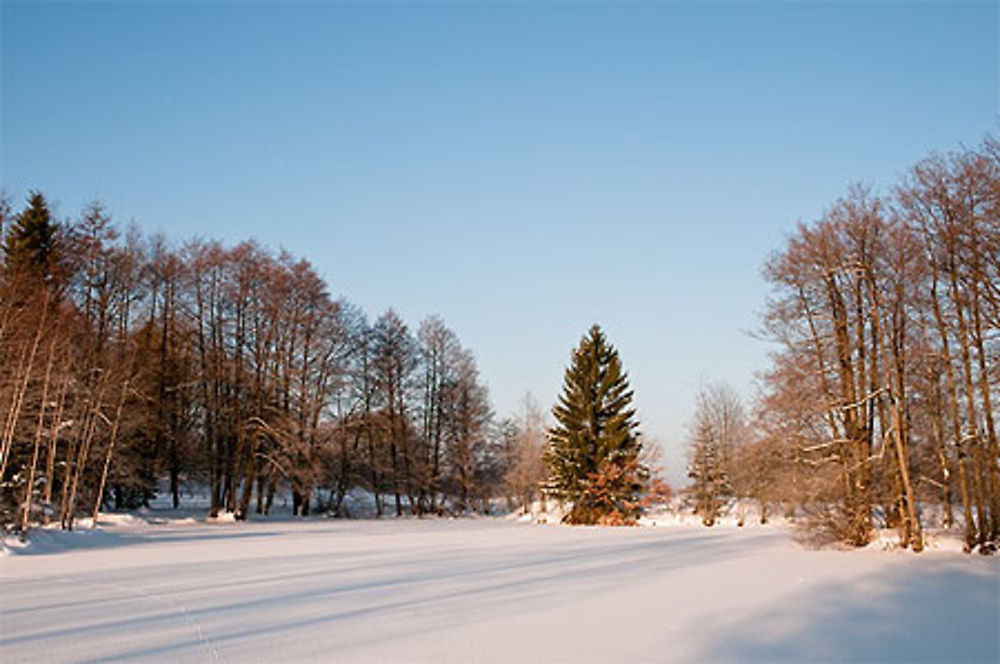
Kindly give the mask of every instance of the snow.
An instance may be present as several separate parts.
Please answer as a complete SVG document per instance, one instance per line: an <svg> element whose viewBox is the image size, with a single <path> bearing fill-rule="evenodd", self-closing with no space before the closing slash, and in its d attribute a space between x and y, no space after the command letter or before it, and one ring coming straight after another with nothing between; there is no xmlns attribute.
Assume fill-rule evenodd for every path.
<svg viewBox="0 0 1000 664"><path fill-rule="evenodd" d="M0 562L0 661L94 661L573 662L842 660L996 662L1000 657L1000 558L960 554L945 537L922 554L875 546L855 551L814 551L799 546L785 525L705 528L678 519L640 528L592 528L529 524L515 519L274 520L247 524L148 516L101 516L99 529L35 532L28 546L10 546Z"/></svg>

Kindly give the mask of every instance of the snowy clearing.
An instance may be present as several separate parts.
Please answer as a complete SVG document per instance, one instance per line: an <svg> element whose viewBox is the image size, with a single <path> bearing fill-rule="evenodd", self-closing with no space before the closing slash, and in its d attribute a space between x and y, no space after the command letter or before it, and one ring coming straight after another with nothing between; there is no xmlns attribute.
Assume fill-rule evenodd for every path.
<svg viewBox="0 0 1000 664"><path fill-rule="evenodd" d="M208 524L188 520L152 525L140 519L123 518L94 531L38 532L30 546L0 555L0 662L104 661L595 662L767 660L996 661L1000 658L1000 560L939 549L918 555L899 551L812 551L801 548L783 527L569 528L494 519L372 521L314 520Z"/></svg>

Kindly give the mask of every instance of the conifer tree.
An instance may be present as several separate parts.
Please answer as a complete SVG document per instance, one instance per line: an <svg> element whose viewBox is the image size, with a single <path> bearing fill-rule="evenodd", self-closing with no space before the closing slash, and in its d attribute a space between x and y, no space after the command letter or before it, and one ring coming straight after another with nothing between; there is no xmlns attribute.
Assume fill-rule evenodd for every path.
<svg viewBox="0 0 1000 664"><path fill-rule="evenodd" d="M648 472L639 461L641 444L634 410L631 406L633 394L616 350L607 340L599 326L595 324L581 340L565 373L563 392L552 412L557 424L548 431L549 447L546 457L549 472L548 493L561 501L571 503L571 509L564 519L568 523L586 524L603 523L634 523L639 513L639 499Z"/></svg>
<svg viewBox="0 0 1000 664"><path fill-rule="evenodd" d="M6 269L13 272L28 269L39 272L43 276L47 276L51 271L55 257L57 236L57 226L53 219L47 203L43 195L38 192L32 192L29 196L27 207L15 217L6 235L4 248Z"/></svg>
<svg viewBox="0 0 1000 664"><path fill-rule="evenodd" d="M701 517L704 525L712 526L719 516L725 501L730 493L728 478L724 467L718 436L711 422L700 418L695 425L690 451L690 462L688 468L688 477L692 480L691 491L694 501L695 513Z"/></svg>
<svg viewBox="0 0 1000 664"><path fill-rule="evenodd" d="M689 442L689 456L688 477L693 481L689 490L694 502L695 510L707 527L714 524L730 499L734 498L733 476L736 470L735 461L737 453L746 443L747 430L746 419L741 399L731 387L720 383L705 387L698 393Z"/></svg>

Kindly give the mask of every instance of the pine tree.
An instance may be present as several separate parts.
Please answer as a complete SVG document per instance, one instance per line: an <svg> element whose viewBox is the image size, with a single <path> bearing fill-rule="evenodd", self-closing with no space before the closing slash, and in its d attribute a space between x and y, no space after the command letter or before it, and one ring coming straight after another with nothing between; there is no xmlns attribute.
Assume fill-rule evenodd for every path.
<svg viewBox="0 0 1000 664"><path fill-rule="evenodd" d="M573 507L563 520L569 523L585 524L604 523L634 523L639 513L639 499L648 472L639 461L641 445L634 409L630 407L633 394L616 350L607 340L599 326L595 324L576 348L565 374L563 392L552 412L558 424L548 431L549 447L546 456L549 473L548 493L561 501L571 503Z"/></svg>
<svg viewBox="0 0 1000 664"><path fill-rule="evenodd" d="M50 274L55 260L57 236L57 225L53 220L44 196L38 192L32 192L29 196L27 207L15 217L6 235L4 248L5 258L5 265L8 271L32 270L44 277Z"/></svg>

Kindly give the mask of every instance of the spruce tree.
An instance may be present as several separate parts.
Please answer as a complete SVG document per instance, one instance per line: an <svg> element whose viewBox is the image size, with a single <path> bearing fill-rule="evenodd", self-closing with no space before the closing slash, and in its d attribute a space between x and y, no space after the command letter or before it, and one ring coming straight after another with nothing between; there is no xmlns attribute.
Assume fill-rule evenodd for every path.
<svg viewBox="0 0 1000 664"><path fill-rule="evenodd" d="M712 384L699 391L689 441L689 457L688 476L692 481L690 493L694 500L696 513L701 516L704 525L710 526L714 524L734 495L732 480L737 452L746 444L747 432L745 412L739 395L730 387L724 384Z"/></svg>
<svg viewBox="0 0 1000 664"><path fill-rule="evenodd" d="M29 270L45 278L51 273L55 260L57 237L57 225L54 221L44 196L38 192L32 192L29 196L27 207L15 217L7 233L4 246L5 266L9 272L17 272Z"/></svg>
<svg viewBox="0 0 1000 664"><path fill-rule="evenodd" d="M711 423L705 420L700 420L696 423L690 450L690 462L688 468L688 476L692 481L690 490L695 502L695 513L701 517L704 525L713 526L720 514L726 499L730 494L728 479L726 475L717 433Z"/></svg>
<svg viewBox="0 0 1000 664"><path fill-rule="evenodd" d="M631 406L633 394L616 350L596 323L581 340L565 373L563 391L552 412L558 424L548 431L549 447L546 457L549 471L548 494L572 506L563 521L580 524L609 523L634 523L639 514L639 500L648 472L639 461L641 444L634 410Z"/></svg>

